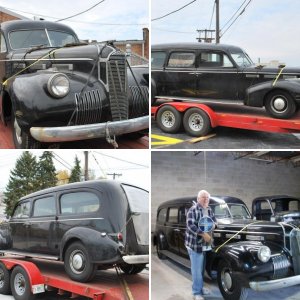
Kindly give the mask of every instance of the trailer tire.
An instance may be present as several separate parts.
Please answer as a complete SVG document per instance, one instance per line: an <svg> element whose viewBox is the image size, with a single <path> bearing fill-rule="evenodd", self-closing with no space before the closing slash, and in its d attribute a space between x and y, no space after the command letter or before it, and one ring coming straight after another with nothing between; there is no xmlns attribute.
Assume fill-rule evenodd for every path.
<svg viewBox="0 0 300 300"><path fill-rule="evenodd" d="M72 280L80 282L87 282L92 280L95 275L97 269L97 265L92 263L88 254L88 252L82 243L78 242L73 242L67 249L65 253L64 262L65 271L69 276Z"/></svg>
<svg viewBox="0 0 300 300"><path fill-rule="evenodd" d="M182 116L180 112L178 111L173 107L169 105L163 105L158 111L156 119L159 128L163 131L167 133L177 133L179 130L182 124Z"/></svg>
<svg viewBox="0 0 300 300"><path fill-rule="evenodd" d="M10 282L12 294L15 300L33 300L36 298L34 294L32 294L31 289L30 281L27 272L22 267L18 266L16 266L13 270L11 274Z"/></svg>
<svg viewBox="0 0 300 300"><path fill-rule="evenodd" d="M187 110L184 115L183 120L183 125L186 132L190 135L195 137L204 136L208 134L211 130L212 129L210 119L206 113L202 110L198 108L194 107Z"/></svg>
<svg viewBox="0 0 300 300"><path fill-rule="evenodd" d="M6 295L11 294L10 283L10 273L2 262L0 262L0 294Z"/></svg>
<svg viewBox="0 0 300 300"><path fill-rule="evenodd" d="M138 274L139 273L145 268L146 264L122 264L118 266L120 267L120 268L125 274L130 275Z"/></svg>

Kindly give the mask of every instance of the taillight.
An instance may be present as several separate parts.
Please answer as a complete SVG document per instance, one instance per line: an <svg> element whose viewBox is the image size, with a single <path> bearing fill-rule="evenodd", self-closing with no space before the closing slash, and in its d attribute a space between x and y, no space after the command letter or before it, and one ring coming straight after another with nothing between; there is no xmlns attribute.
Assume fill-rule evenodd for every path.
<svg viewBox="0 0 300 300"><path fill-rule="evenodd" d="M123 241L123 237L122 233L118 233L117 235L118 241Z"/></svg>

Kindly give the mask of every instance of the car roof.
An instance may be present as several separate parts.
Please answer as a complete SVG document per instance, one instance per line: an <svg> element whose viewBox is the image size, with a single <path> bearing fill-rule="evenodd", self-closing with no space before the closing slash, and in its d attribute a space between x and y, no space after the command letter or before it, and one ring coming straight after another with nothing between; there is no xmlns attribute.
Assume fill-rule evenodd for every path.
<svg viewBox="0 0 300 300"><path fill-rule="evenodd" d="M244 51L241 48L233 45L222 44L202 43L164 43L162 44L152 45L151 49L154 50L192 50L190 49L199 50L203 49L210 50L224 50L232 52L240 51Z"/></svg>
<svg viewBox="0 0 300 300"><path fill-rule="evenodd" d="M300 201L300 199L292 196L284 195L273 195L269 196L261 196L254 199L253 200L253 201L262 200L268 199L268 200L272 201L276 201L277 199L288 198L293 200L297 200Z"/></svg>

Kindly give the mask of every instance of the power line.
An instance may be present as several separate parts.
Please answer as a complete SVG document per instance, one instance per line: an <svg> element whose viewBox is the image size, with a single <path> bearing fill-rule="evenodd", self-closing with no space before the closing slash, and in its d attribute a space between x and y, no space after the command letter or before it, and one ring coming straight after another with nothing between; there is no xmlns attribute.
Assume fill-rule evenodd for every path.
<svg viewBox="0 0 300 300"><path fill-rule="evenodd" d="M191 32L176 31L163 29L157 27L153 27L152 25L151 29L154 29L159 31L168 32L175 33L190 34L195 34L195 31Z"/></svg>
<svg viewBox="0 0 300 300"><path fill-rule="evenodd" d="M64 160L58 155L54 152L51 152L54 154L53 158L58 162L68 169L71 170L72 170L72 166Z"/></svg>
<svg viewBox="0 0 300 300"><path fill-rule="evenodd" d="M173 11L167 14L157 18L152 19L151 21L155 21L161 19L177 12L188 6L194 2L198 1L196 0L194 0L190 2L176 10Z"/></svg>
<svg viewBox="0 0 300 300"><path fill-rule="evenodd" d="M253 0L249 0L249 1L243 9L237 16L233 21L222 34L220 37L223 37L224 35L230 28L235 22L245 11L247 7L251 2Z"/></svg>
<svg viewBox="0 0 300 300"><path fill-rule="evenodd" d="M215 8L216 4L215 0L214 2L213 9L210 21L209 30L211 29L212 22Z"/></svg>
<svg viewBox="0 0 300 300"><path fill-rule="evenodd" d="M94 8L105 1L106 0L102 0L96 3L96 4L89 8L81 12L71 16L61 19L57 20L56 22L58 22L69 19L82 14L93 9Z"/></svg>

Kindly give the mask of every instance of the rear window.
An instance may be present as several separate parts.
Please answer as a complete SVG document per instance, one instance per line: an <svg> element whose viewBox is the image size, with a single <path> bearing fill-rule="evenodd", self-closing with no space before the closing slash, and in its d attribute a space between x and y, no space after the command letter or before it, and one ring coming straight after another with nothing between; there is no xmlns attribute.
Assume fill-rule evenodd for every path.
<svg viewBox="0 0 300 300"><path fill-rule="evenodd" d="M133 186L125 185L121 185L124 189L129 203L130 209L132 212L143 213L148 213L149 211L149 193L146 191L142 189Z"/></svg>
<svg viewBox="0 0 300 300"><path fill-rule="evenodd" d="M95 212L99 210L100 206L100 200L97 195L91 192L74 192L70 193L64 194L60 197L60 210L61 214L82 214Z"/></svg>

